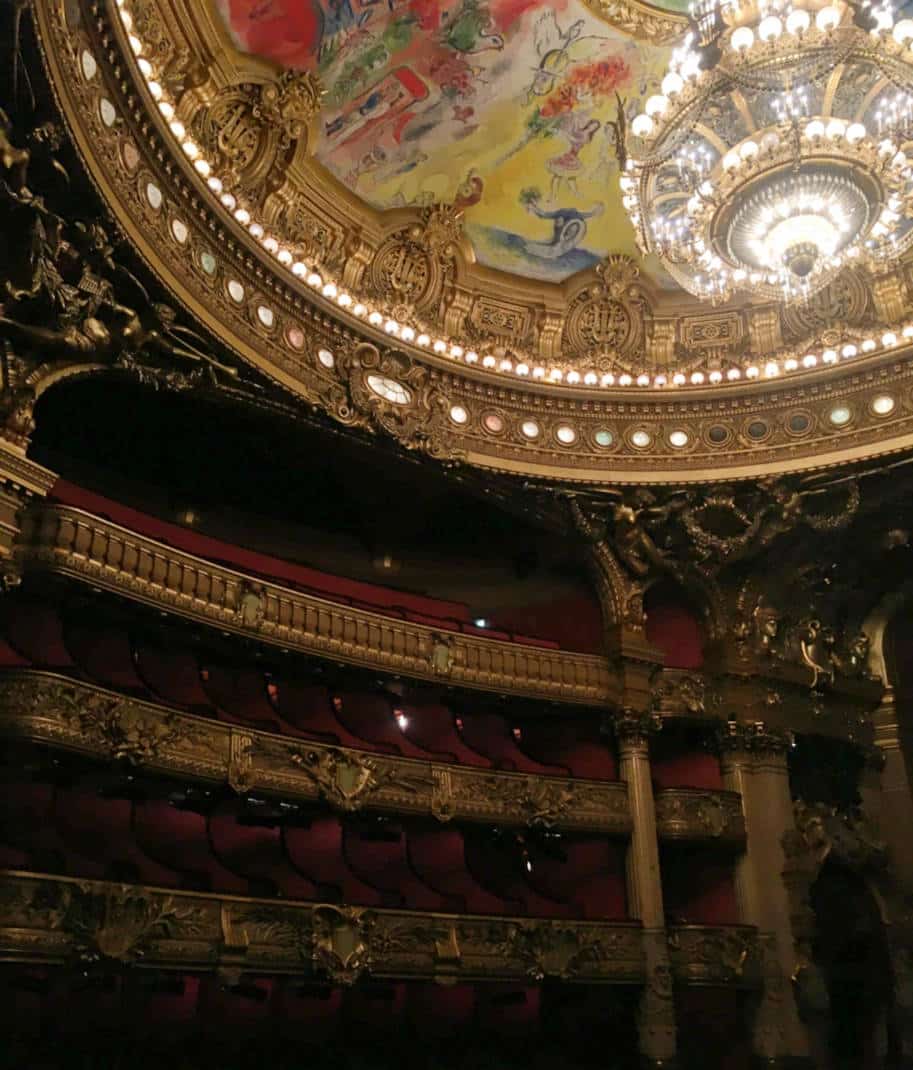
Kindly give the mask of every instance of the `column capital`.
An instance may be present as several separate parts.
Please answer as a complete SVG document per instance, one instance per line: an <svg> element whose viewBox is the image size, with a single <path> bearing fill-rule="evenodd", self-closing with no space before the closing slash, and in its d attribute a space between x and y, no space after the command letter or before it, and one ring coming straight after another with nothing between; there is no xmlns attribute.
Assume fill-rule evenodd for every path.
<svg viewBox="0 0 913 1070"><path fill-rule="evenodd" d="M646 749L650 738L661 730L663 721L662 716L655 710L638 711L630 707L624 707L613 715L609 720L622 752Z"/></svg>
<svg viewBox="0 0 913 1070"><path fill-rule="evenodd" d="M762 721L743 722L734 720L730 720L721 726L717 734L717 744L722 754L741 752L748 755L767 757L786 754L793 744L793 734L785 730L770 727Z"/></svg>

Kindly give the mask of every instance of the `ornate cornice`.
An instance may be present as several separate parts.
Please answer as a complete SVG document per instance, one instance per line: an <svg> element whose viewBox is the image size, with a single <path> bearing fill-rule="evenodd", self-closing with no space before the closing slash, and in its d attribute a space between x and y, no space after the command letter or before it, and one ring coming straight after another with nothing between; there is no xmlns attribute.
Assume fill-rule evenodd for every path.
<svg viewBox="0 0 913 1070"><path fill-rule="evenodd" d="M566 829L622 836L631 831L626 788L620 783L489 771L455 764L425 762L365 752L231 726L131 698L58 675L31 670L13 670L0 677L0 737L25 740L106 760L119 760L150 771L228 785L237 792L267 791L291 800L321 800L342 813L369 811L430 816L443 823L451 820Z"/></svg>
<svg viewBox="0 0 913 1070"><path fill-rule="evenodd" d="M216 970L231 980L243 973L276 973L327 979L348 986L363 976L447 981L557 979L569 982L635 984L643 980L643 954L639 924L468 916L246 899L3 871L0 875L0 961L103 964L113 968L141 964L163 968Z"/></svg>
<svg viewBox="0 0 913 1070"><path fill-rule="evenodd" d="M662 840L698 840L734 846L744 845L746 837L745 823L740 795L736 792L683 788L665 788L654 793L657 834Z"/></svg>
<svg viewBox="0 0 913 1070"><path fill-rule="evenodd" d="M219 628L292 650L393 673L460 686L581 704L608 705L617 699L618 687L604 658L475 637L444 631L332 602L233 571L139 535L74 508L42 504L25 513L17 558L23 571L59 573Z"/></svg>
<svg viewBox="0 0 913 1070"><path fill-rule="evenodd" d="M690 925L670 928L668 932L669 959L674 977L679 983L747 988L760 988L762 984L762 956L757 930L744 926L717 927Z"/></svg>
<svg viewBox="0 0 913 1070"><path fill-rule="evenodd" d="M634 482L691 481L813 468L903 450L913 444L913 372L900 335L897 344L867 355L860 335L851 364L797 372L780 379L712 385L678 391L587 388L583 380L552 385L465 364L466 347L424 350L402 335L392 344L385 322L351 321L317 271L300 280L282 269L260 242L215 204L189 160L181 158L145 90L138 88L122 27L109 21L109 9L85 0L83 25L66 25L58 5L35 6L53 84L87 167L135 248L198 320L239 356L306 401L440 457L459 458L485 468L583 482ZM513 310L486 313L485 322L525 321L541 325L537 344L546 380L563 350L564 310L580 307L587 323L592 317L577 297L600 280L581 280L535 300L535 316L516 296L516 283L487 277L475 296L456 271L444 313L449 338L476 314L477 305L509 301ZM334 221L332 196L292 193L285 187L266 198L280 216L291 204L308 214L307 241L328 244L336 261L358 281L390 238L424 224L420 216L358 222L355 236ZM186 126L200 108L212 110L210 91L228 84L231 72L207 73L214 52L196 54L200 20L191 14L158 22L160 60L181 90L181 114ZM351 376L353 351L365 341L376 350L379 364L394 361L403 400L365 405L357 391L373 389L362 370ZM679 327L700 347L735 328L709 321L719 314L702 309L697 325L680 308L664 319L658 306L652 310L652 344L665 337L674 352ZM765 357L779 348L778 335L764 309L724 311L723 317L749 317L739 329ZM879 286L871 301L904 313L904 279ZM357 217L354 198L335 196L347 221ZM243 83L261 85L268 76L256 64ZM702 366L699 358L676 356L676 367ZM889 412L872 404L886 394L894 403ZM669 359L653 355L652 364L665 368ZM600 300L619 301L607 291Z"/></svg>

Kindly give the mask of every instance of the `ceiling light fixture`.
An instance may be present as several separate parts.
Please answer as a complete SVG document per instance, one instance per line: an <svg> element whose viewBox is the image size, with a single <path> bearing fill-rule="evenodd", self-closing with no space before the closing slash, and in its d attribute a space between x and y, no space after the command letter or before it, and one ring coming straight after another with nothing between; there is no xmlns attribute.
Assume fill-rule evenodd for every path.
<svg viewBox="0 0 913 1070"><path fill-rule="evenodd" d="M740 290L785 301L804 300L826 285L847 263L879 265L895 260L913 240L913 222L907 209L913 195L913 170L902 147L913 131L913 19L896 20L892 3L882 0L705 0L692 6L690 30L672 56L660 91L631 122L632 140L621 180L623 201L644 252L655 252L683 288L704 299L723 300Z"/></svg>

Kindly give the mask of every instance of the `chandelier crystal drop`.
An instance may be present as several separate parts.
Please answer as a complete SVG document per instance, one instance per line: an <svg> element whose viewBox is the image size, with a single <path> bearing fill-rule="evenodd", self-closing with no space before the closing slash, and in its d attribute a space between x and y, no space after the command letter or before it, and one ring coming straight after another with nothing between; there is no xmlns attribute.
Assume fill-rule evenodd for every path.
<svg viewBox="0 0 913 1070"><path fill-rule="evenodd" d="M913 142L913 19L897 19L891 3L877 0L706 0L692 7L689 33L673 52L659 92L646 100L643 112L633 119L621 184L624 205L635 228L642 251L657 254L668 272L686 289L701 298L720 302L742 290L767 299L804 300L826 285L849 263L879 268L898 258L913 240Z"/></svg>

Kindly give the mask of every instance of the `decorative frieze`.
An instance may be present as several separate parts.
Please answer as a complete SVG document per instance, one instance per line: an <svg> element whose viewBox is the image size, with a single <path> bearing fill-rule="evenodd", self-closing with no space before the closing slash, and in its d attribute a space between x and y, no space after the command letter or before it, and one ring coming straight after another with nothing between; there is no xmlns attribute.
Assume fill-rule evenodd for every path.
<svg viewBox="0 0 913 1070"><path fill-rule="evenodd" d="M655 792L655 803L657 834L661 840L703 840L736 846L744 844L746 835L740 795L735 792L685 788L668 788Z"/></svg>
<svg viewBox="0 0 913 1070"><path fill-rule="evenodd" d="M453 820L566 829L624 836L631 830L627 793L624 784L490 771L461 765L425 762L340 748L324 744L246 729L174 711L50 673L17 670L0 677L0 736L37 742L160 772L230 785L237 792L267 791L293 800L322 800L340 812L370 811L431 816L444 823Z"/></svg>
<svg viewBox="0 0 913 1070"><path fill-rule="evenodd" d="M762 984L762 955L757 930L747 926L732 926L718 927L689 925L674 927L668 930L669 959L674 979L679 983L750 988L760 988Z"/></svg>
<svg viewBox="0 0 913 1070"><path fill-rule="evenodd" d="M8 872L0 872L0 959L55 963L80 962L126 966L139 963L160 968L225 970L232 976L265 971L326 979L347 986L364 976L445 981L554 979L591 984L638 984L644 976L641 930L635 923L487 917L247 899Z"/></svg>

